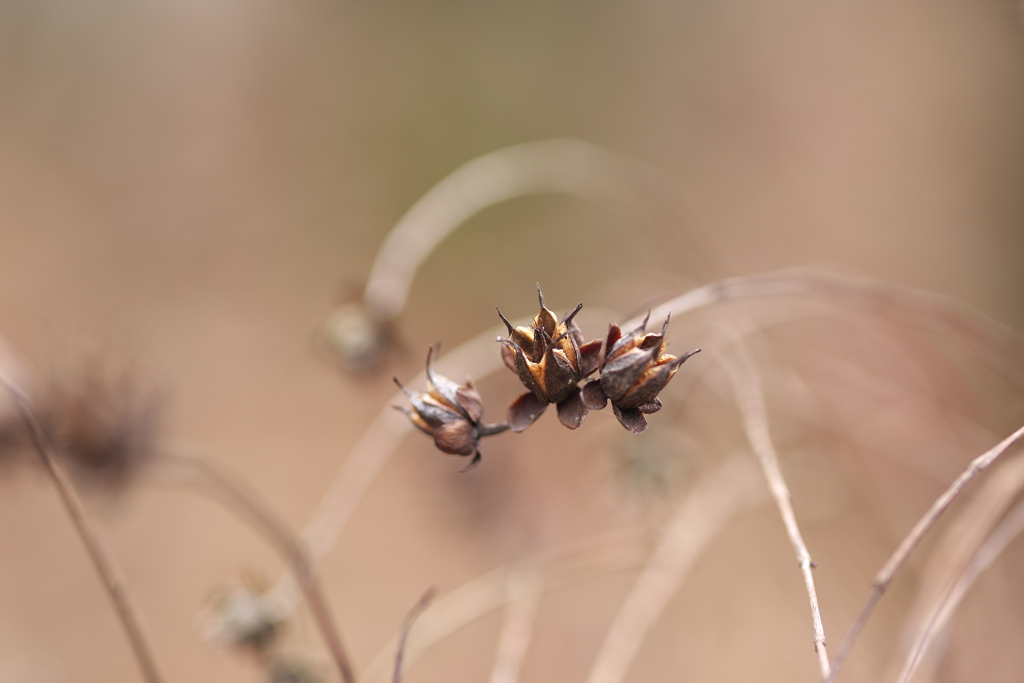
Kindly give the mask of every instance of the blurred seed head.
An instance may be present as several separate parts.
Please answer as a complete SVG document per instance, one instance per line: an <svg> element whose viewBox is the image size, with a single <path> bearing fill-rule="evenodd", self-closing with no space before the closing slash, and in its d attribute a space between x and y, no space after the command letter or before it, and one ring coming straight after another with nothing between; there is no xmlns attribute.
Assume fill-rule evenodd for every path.
<svg viewBox="0 0 1024 683"><path fill-rule="evenodd" d="M357 302L336 309L322 325L319 334L320 342L333 359L347 372L358 375L369 373L382 367L399 346L393 327L390 323L378 320L368 312L362 304Z"/></svg>
<svg viewBox="0 0 1024 683"><path fill-rule="evenodd" d="M62 371L51 380L49 388L37 405L41 423L55 449L80 477L103 486L117 488L127 483L131 476L155 457L158 443L158 427L161 403L155 390L149 386L137 369L112 360L94 359Z"/></svg>
<svg viewBox="0 0 1024 683"><path fill-rule="evenodd" d="M281 631L288 614L287 607L272 600L269 593L247 582L237 585L216 595L204 612L205 627L203 631L204 637L213 644L227 648L239 648L263 655L269 653Z"/></svg>

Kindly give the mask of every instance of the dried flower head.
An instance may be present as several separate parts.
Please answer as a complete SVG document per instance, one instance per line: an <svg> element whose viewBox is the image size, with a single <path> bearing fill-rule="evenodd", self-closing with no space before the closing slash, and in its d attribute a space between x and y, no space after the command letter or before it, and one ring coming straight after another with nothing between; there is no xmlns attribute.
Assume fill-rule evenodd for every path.
<svg viewBox="0 0 1024 683"><path fill-rule="evenodd" d="M632 433L638 434L647 429L646 414L651 414L661 409L662 403L658 396L683 362L701 350L697 349L679 357L665 353L665 336L669 323L667 317L660 333L645 333L648 320L646 317L639 327L624 336L617 324L610 325L600 364L600 378L589 382L582 388L582 400L589 409L600 410L610 401L615 415L623 426Z"/></svg>
<svg viewBox="0 0 1024 683"><path fill-rule="evenodd" d="M462 456L473 456L471 462L463 471L469 470L479 462L481 455L478 449L479 438L500 433L508 429L506 424L485 424L481 421L483 410L482 399L469 379L464 386L436 373L433 366L434 347L429 348L426 365L427 391L423 393L415 393L404 387L398 379L393 379L409 399L413 407L394 406L405 413L416 427L433 438L436 447L444 453Z"/></svg>
<svg viewBox="0 0 1024 683"><path fill-rule="evenodd" d="M560 322L545 305L539 283L537 289L541 310L530 325L515 327L498 311L499 316L507 327L509 336L497 338L502 344L502 357L507 367L518 375L528 392L516 398L508 409L508 423L513 431L522 432L539 417L550 403L556 403L560 422L573 430L581 424L588 411L581 399L578 382L598 369L601 340L584 343L583 334L573 319L582 308L581 303Z"/></svg>

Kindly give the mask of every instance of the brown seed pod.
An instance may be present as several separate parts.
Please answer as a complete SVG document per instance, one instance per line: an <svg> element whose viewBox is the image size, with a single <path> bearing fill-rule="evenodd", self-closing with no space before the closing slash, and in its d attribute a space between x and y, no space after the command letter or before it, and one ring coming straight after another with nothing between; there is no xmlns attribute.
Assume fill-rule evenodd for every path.
<svg viewBox="0 0 1024 683"><path fill-rule="evenodd" d="M600 362L600 378L588 382L581 391L582 403L591 410L602 410L610 400L615 415L623 426L632 433L638 434L647 429L646 415L661 410L662 404L658 396L684 361L701 350L697 349L679 357L665 353L665 335L670 321L667 317L660 333L645 333L648 318L638 327L624 336L617 323L610 325Z"/></svg>
<svg viewBox="0 0 1024 683"><path fill-rule="evenodd" d="M463 471L469 470L480 461L481 455L478 449L478 439L503 432L509 427L505 424L484 424L481 420L483 412L483 401L470 380L463 386L435 372L433 365L435 348L429 347L426 365L427 391L419 393L409 391L397 378L393 379L409 399L413 407L394 406L407 415L413 424L423 432L433 437L435 446L444 453L462 456L472 456L472 460Z"/></svg>
<svg viewBox="0 0 1024 683"><path fill-rule="evenodd" d="M514 432L523 431L539 417L550 403L556 403L560 421L568 428L575 429L581 424L588 411L580 397L579 382L598 368L601 340L584 343L583 334L572 318L583 308L581 303L560 322L545 305L543 295L538 283L537 290L541 309L531 325L515 327L498 311L499 316L508 329L508 337L500 337L502 358L508 368L516 373L528 391L513 401L508 412L508 424Z"/></svg>

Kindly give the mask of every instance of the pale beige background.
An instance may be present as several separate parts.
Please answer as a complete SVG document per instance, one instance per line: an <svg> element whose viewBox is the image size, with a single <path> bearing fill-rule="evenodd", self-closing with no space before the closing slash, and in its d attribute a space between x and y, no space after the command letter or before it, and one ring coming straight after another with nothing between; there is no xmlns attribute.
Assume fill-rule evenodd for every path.
<svg viewBox="0 0 1024 683"><path fill-rule="evenodd" d="M166 434L198 445L237 471L297 527L304 523L348 450L393 391L388 375L413 376L427 344L441 338L449 348L494 323L495 304L513 316L533 313L532 284L540 279L559 311L578 302L625 312L708 279L822 261L949 294L1020 330L1024 276L1024 31L1012 2L817 2L445 3L12 1L0 5L0 333L39 371L98 347L139 357L167 396ZM568 435L549 415L528 434L489 443L483 468L462 477L423 440L409 440L384 471L322 571L331 602L357 665L365 666L428 585L447 590L503 562L616 526L660 519L667 502L637 503L616 483L613 452L632 447L607 415ZM555 197L522 200L485 212L425 265L399 329L411 352L380 376L356 383L314 353L313 332L332 306L356 291L386 230L416 198L458 164L500 146L555 136L581 137L664 168L689 214L687 227L713 250L683 253L598 210ZM776 516L767 506L745 515L713 547L648 643L630 681L815 680L809 626L800 580ZM31 471L14 470L0 484L0 683L137 681L121 631L46 480ZM279 563L254 535L204 500L148 485L115 500L89 499L137 591L170 681L254 681L261 675L247 660L209 648L198 635L197 611L215 590L248 571L274 576ZM837 643L884 555L961 463L1020 422L1019 403L986 411L972 404L989 431L947 438L921 435L935 414L882 427L877 440L895 451L946 450L933 479L888 464L813 455L830 441L792 437L794 492L817 561L830 640ZM581 681L631 576L621 574L559 592L544 604L523 681ZM941 680L1018 681L1024 655L1014 644L1024 628L1020 560L965 615L969 640L951 654ZM485 681L501 620L493 616L445 642L409 675L408 681ZM518 389L505 374L482 385L492 418ZM308 622L292 634L296 651L323 662ZM876 398L836 389L835 406L870 405ZM726 412L706 387L691 414ZM894 619L908 595L896 593L879 618ZM885 648L885 629L867 633L866 652ZM720 437L722 452L742 444L733 424ZM684 489L697 465L681 461L675 486ZM847 679L871 681L871 657ZM678 326L678 347L701 345Z"/></svg>

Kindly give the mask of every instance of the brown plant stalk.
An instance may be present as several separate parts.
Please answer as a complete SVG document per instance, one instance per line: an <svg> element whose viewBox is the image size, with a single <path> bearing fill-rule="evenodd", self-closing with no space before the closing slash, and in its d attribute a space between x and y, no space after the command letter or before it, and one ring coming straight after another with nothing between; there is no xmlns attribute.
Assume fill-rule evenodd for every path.
<svg viewBox="0 0 1024 683"><path fill-rule="evenodd" d="M771 437L766 403L760 377L753 359L741 338L734 343L735 360L725 364L743 419L746 435L761 467L795 553L809 599L814 637L813 642L822 676L829 677L830 670L825 637L812 569L814 565L801 533L794 513L790 491L781 470L777 453Z"/></svg>
<svg viewBox="0 0 1024 683"><path fill-rule="evenodd" d="M289 563L294 577L310 608L313 617L344 683L355 683L355 675L317 579L313 564L304 546L288 526L273 513L258 497L241 482L206 459L178 453L164 454L164 462L182 465L198 475L203 482L211 486L230 505L239 511L259 531L279 549Z"/></svg>
<svg viewBox="0 0 1024 683"><path fill-rule="evenodd" d="M823 683L833 683L849 655L851 650L878 602L891 583L895 575L904 564L911 553L969 482L986 469L1024 436L1024 425L1016 431L995 446L973 460L968 466L938 498L915 525L874 578L871 591L865 603L840 646L832 663L832 671L823 679Z"/></svg>
<svg viewBox="0 0 1024 683"><path fill-rule="evenodd" d="M57 491L77 533L85 546L90 559L105 588L125 630L132 649L146 683L161 683L163 679L156 661L150 641L143 624L142 618L124 574L103 539L98 528L88 515L69 478L57 462L57 456L39 422L28 395L6 375L0 372L0 380L11 396L18 412L28 431L32 443Z"/></svg>

